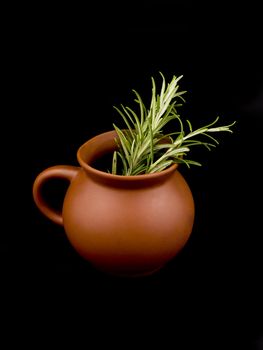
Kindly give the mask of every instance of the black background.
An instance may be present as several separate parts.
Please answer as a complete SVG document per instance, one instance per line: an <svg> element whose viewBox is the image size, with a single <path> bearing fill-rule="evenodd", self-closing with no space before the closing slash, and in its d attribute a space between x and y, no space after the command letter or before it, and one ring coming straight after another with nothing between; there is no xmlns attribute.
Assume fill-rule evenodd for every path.
<svg viewBox="0 0 263 350"><path fill-rule="evenodd" d="M261 170L261 131L263 114L262 87L262 26L259 7L252 1L242 4L215 2L182 1L170 1L112 2L81 6L74 4L52 5L20 5L7 10L4 31L7 46L5 51L7 80L5 87L7 107L7 134L3 129L3 141L8 135L7 160L6 165L10 171L4 175L3 194L7 193L3 218L8 224L1 234L1 250L4 293L3 302L7 307L7 314L20 325L25 323L25 314L32 322L28 328L40 335L38 339L45 339L52 328L56 335L63 319L66 325L60 339L65 339L75 323L85 317L78 337L91 339L97 329L100 335L96 339L97 344L102 340L125 348L130 344L154 344L160 339L162 348L168 347L164 342L181 349L200 347L214 349L261 349L260 340L262 336L262 287ZM160 70L168 80L174 75L183 75L180 86L187 91L186 104L181 111L197 127L209 122L219 115L222 124L228 124L235 120L234 133L220 136L220 145L211 152L205 150L195 153L203 168L180 169L192 190L196 205L196 220L191 238L181 253L155 276L137 280L124 280L102 275L80 258L70 246L62 229L41 215L32 200L32 187L35 177L47 167L59 164L77 165L76 152L81 144L95 135L112 129L112 123L121 121L111 106L133 103L132 89L136 89L145 100L150 99L152 75L158 80ZM46 192L53 205L61 205L66 185L54 182ZM46 317L45 328L36 325Z"/></svg>

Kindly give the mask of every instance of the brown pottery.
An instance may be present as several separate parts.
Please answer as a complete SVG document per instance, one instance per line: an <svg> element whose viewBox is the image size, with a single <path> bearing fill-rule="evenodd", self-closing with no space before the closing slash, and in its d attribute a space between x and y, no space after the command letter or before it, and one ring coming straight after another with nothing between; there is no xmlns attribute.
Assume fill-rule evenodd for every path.
<svg viewBox="0 0 263 350"><path fill-rule="evenodd" d="M133 176L114 175L94 168L94 162L103 156L112 152L116 147L115 139L116 135L115 131L110 131L93 137L81 146L76 154L80 167L60 165L48 168L39 174L36 178L33 185L33 198L40 211L54 222L63 226L69 241L78 253L98 269L108 273L123 276L135 276L148 275L157 271L173 258L185 245L191 233L194 220L194 201L188 185L178 170L176 164L158 173ZM54 178L66 179L70 181L63 203L62 213L57 212L49 206L43 196L42 190L43 184Z"/></svg>

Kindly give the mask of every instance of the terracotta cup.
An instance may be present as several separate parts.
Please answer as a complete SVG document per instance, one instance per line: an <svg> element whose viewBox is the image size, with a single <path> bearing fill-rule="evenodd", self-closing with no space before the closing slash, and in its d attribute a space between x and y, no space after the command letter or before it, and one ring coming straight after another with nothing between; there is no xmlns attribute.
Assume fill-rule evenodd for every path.
<svg viewBox="0 0 263 350"><path fill-rule="evenodd" d="M110 131L91 138L78 149L77 156L80 167L61 165L51 167L46 169L37 176L33 185L33 198L40 211L55 223L63 226L69 241L78 253L98 269L108 273L123 276L138 276L151 274L163 267L167 262L174 258L187 242L192 230L194 219L194 203L191 191L183 176L179 172L177 163L167 169L158 173L132 176L113 175L95 168L94 163L104 155L112 153L116 146L115 140L116 136L115 131ZM61 213L56 212L44 199L42 191L43 184L54 178L69 179L69 186L65 196Z"/></svg>

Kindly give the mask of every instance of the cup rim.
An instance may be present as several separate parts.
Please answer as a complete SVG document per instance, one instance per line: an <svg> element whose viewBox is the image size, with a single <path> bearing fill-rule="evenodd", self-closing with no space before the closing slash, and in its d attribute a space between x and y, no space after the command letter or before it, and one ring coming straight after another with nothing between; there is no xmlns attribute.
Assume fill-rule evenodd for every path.
<svg viewBox="0 0 263 350"><path fill-rule="evenodd" d="M114 139L117 135L116 130L111 131L103 132L91 138L84 143L80 146L77 152L77 158L80 165L86 172L94 176L110 180L109 179L128 182L127 181L131 182L145 180L153 180L164 176L164 177L175 171L178 167L179 163L175 163L163 170L158 172L146 174L132 175L121 175L109 173L95 168L89 164L93 161L87 161L83 159L86 150L92 153L93 151L93 159L92 160L98 159L100 157L95 157L96 151L99 151L98 143L101 141L103 142L105 147L108 151L103 154L113 152L116 148L116 144Z"/></svg>

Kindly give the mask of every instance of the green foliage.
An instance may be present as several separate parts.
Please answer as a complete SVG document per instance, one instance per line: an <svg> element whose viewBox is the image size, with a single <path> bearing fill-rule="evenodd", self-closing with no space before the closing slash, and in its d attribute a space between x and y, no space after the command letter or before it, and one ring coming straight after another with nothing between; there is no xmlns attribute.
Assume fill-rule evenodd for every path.
<svg viewBox="0 0 263 350"><path fill-rule="evenodd" d="M156 93L156 86L155 81L152 77L152 96L149 110L146 108L140 96L137 91L133 90L136 97L134 101L139 105L139 110L137 113L129 107L121 105L121 108L114 107L121 116L125 124L125 128L122 129L113 124L118 136L116 140L118 147L113 155L112 164L112 174L131 175L148 174L162 171L174 163L183 163L190 167L190 165L201 165L200 163L187 158L189 152L192 146L203 145L209 150L217 145L219 140L209 134L224 131L233 133L230 127L236 123L224 126L216 126L219 117L209 124L198 129L194 130L189 120L184 123L177 111L178 107L181 107L185 101L182 95L187 91L179 91L179 87L178 83L182 76L177 77L173 76L171 82L166 84L165 78L161 72L162 86L159 94ZM175 132L167 134L163 132L164 127L171 121L177 121L178 127ZM198 138L202 136L203 141Z"/></svg>

